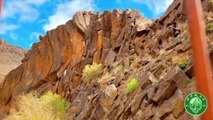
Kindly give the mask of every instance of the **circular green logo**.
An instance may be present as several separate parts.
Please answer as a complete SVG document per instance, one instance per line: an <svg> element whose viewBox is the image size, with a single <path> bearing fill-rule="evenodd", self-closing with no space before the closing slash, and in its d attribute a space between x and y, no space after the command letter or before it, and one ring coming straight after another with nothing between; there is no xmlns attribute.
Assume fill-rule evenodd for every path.
<svg viewBox="0 0 213 120"><path fill-rule="evenodd" d="M191 115L195 116L199 116L203 114L206 110L208 105L208 102L206 98L203 94L196 92L192 92L194 93L189 94L186 98L184 102L184 106L187 112Z"/></svg>

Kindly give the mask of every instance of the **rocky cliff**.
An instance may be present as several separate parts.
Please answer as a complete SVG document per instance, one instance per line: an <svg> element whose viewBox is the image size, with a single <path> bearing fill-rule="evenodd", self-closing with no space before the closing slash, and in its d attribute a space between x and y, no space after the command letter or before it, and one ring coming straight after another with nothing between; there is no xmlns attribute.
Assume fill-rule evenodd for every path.
<svg viewBox="0 0 213 120"><path fill-rule="evenodd" d="M0 102L2 111L2 115L8 112L8 108L16 97L22 92L27 93L34 91L41 93L50 90L59 94L71 103L67 111L67 119L74 120L101 120L105 119L112 120L177 120L188 120L194 118L187 114L184 109L183 104L184 99L189 92L195 91L195 83L192 70L193 67L191 58L190 39L187 29L186 17L184 13L184 9L182 0L175 0L164 15L160 19L154 20L148 20L140 15L138 11L128 9L123 12L119 10L101 12L94 14L91 12L80 12L75 15L73 19L53 30L47 32L46 36L40 36L40 42L34 44L31 50L27 53L20 66L9 73L4 80L3 87L0 88ZM98 77L91 80L91 82L84 82L82 78L82 72L86 65L94 63L100 63L104 65L104 69ZM205 12L206 23L211 22L208 18L212 18L212 7L208 0L202 0ZM136 78L140 81L138 87L132 92L127 92L127 85L132 78ZM208 32L209 39L212 38L212 32ZM120 70L119 66L125 69L121 72L115 72ZM210 45L213 43L209 40Z"/></svg>

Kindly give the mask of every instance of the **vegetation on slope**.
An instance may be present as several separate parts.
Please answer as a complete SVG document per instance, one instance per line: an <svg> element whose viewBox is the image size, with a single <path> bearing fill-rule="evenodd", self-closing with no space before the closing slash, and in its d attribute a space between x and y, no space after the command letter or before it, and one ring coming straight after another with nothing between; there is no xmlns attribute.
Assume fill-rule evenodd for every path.
<svg viewBox="0 0 213 120"><path fill-rule="evenodd" d="M209 32L213 32L213 23L208 23L207 25L207 29Z"/></svg>
<svg viewBox="0 0 213 120"><path fill-rule="evenodd" d="M58 95L51 92L48 92L40 97L34 93L32 93L25 95L20 96L20 99L16 102L17 107L12 109L10 112L10 114L6 120L63 120L65 112L69 104Z"/></svg>
<svg viewBox="0 0 213 120"><path fill-rule="evenodd" d="M93 79L95 79L98 75L102 73L103 67L104 67L103 64L98 64L94 63L91 65L86 65L83 71L83 77L82 75L83 79L84 82L89 82Z"/></svg>
<svg viewBox="0 0 213 120"><path fill-rule="evenodd" d="M132 79L131 80L127 85L127 89L130 94L132 92L138 87L139 83L137 79L134 78Z"/></svg>
<svg viewBox="0 0 213 120"><path fill-rule="evenodd" d="M173 64L177 65L179 68L184 69L187 65L189 62L189 56L186 52L185 54L179 54L173 57L172 56L172 60Z"/></svg>

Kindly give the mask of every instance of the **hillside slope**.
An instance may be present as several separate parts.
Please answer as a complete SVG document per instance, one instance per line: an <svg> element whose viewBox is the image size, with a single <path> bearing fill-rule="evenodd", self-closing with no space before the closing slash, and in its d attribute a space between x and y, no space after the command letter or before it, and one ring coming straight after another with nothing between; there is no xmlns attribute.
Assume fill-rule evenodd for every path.
<svg viewBox="0 0 213 120"><path fill-rule="evenodd" d="M1 39L0 40L0 85L1 87L1 82L2 84L4 78L9 72L17 67L21 64L21 61L24 57L24 55L26 51L24 49L14 46L13 46L9 44L5 41Z"/></svg>
<svg viewBox="0 0 213 120"><path fill-rule="evenodd" d="M5 106L9 107L20 92L28 93L32 91L43 93L50 90L59 94L67 100L71 104L66 113L69 120L101 120L105 119L114 120L177 120L185 120L194 119L192 116L188 115L184 109L183 104L184 99L188 93L195 91L195 83L192 70L193 67L191 58L192 52L190 48L190 38L187 29L186 17L184 13L183 0L175 0L164 15L160 19L154 20L148 20L141 16L138 11L132 10L121 11L117 10L94 14L90 12L78 12L73 19L53 30L47 32L46 36L40 36L40 42L34 44L32 48L25 57L22 64L7 75L4 81L3 86L0 90L0 102L2 111L2 115L8 112ZM93 78L88 82L84 82L82 75L85 66L94 63L100 63L105 66L99 75ZM208 0L203 0L204 12L206 23L212 22L210 18L212 18L212 6ZM128 84L134 77L139 81L138 86L131 92L128 91ZM209 42L211 48L212 32L208 32Z"/></svg>

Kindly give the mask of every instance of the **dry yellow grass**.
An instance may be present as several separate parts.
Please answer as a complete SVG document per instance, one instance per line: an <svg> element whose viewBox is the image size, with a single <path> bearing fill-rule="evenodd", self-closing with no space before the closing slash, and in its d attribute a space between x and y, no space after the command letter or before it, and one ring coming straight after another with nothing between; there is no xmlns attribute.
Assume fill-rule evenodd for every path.
<svg viewBox="0 0 213 120"><path fill-rule="evenodd" d="M16 104L17 105L16 108L11 109L10 114L5 120L63 120L65 111L67 108L67 103L58 95L49 92L44 95L40 97L39 97L35 94L32 93L25 95L20 96L20 97Z"/></svg>
<svg viewBox="0 0 213 120"><path fill-rule="evenodd" d="M172 63L179 66L181 68L183 68L188 64L189 56L187 53L181 53L183 54L179 54L177 55L172 57Z"/></svg>
<svg viewBox="0 0 213 120"><path fill-rule="evenodd" d="M99 75L101 74L104 66L102 65L104 64L98 64L94 63L91 65L86 65L83 71L83 73L82 78L84 82L89 82L93 80L91 79L94 79Z"/></svg>
<svg viewBox="0 0 213 120"><path fill-rule="evenodd" d="M179 22L178 24L177 22L177 27L181 30L182 34L184 40L188 40L190 37L189 29L188 26L187 22Z"/></svg>

